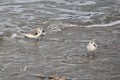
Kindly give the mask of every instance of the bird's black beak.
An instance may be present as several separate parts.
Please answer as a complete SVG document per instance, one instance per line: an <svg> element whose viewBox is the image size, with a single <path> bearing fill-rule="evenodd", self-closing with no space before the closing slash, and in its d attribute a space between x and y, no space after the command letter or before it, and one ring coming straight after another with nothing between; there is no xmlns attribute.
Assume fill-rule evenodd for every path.
<svg viewBox="0 0 120 80"><path fill-rule="evenodd" d="M43 32L45 32L44 29Z"/></svg>
<svg viewBox="0 0 120 80"><path fill-rule="evenodd" d="M46 31L43 30L42 36L45 36L47 34Z"/></svg>

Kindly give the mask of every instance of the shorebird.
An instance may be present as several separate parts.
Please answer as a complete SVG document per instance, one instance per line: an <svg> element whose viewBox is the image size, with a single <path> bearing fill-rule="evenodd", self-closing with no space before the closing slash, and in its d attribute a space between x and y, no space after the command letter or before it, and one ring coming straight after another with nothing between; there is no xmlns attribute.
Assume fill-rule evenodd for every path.
<svg viewBox="0 0 120 80"><path fill-rule="evenodd" d="M43 32L43 28L38 28L34 29L28 32L22 32L25 37L33 39L37 39L38 40L40 36L41 36Z"/></svg>
<svg viewBox="0 0 120 80"><path fill-rule="evenodd" d="M93 57L97 48L97 45L94 40L90 40L86 48L87 48L87 54L89 57L92 53Z"/></svg>

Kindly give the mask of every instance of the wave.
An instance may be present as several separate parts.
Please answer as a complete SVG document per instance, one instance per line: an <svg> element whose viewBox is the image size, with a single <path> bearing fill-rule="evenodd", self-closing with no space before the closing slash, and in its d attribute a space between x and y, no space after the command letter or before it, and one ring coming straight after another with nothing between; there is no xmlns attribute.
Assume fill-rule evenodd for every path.
<svg viewBox="0 0 120 80"><path fill-rule="evenodd" d="M107 27L116 25L120 24L120 20L117 21L116 21L106 24L96 24L84 26L85 27L89 28L92 27Z"/></svg>

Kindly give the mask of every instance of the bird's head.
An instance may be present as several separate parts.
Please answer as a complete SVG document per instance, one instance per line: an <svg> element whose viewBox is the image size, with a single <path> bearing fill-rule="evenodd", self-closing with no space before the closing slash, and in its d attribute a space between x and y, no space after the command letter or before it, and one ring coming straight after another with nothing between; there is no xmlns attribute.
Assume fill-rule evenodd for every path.
<svg viewBox="0 0 120 80"><path fill-rule="evenodd" d="M36 28L37 32L38 33L42 33L43 32L43 28Z"/></svg>

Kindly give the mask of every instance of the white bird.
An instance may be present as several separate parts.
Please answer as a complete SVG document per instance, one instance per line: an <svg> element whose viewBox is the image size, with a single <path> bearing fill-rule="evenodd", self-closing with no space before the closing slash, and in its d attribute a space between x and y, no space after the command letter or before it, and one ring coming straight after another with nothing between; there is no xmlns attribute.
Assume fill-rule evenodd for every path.
<svg viewBox="0 0 120 80"><path fill-rule="evenodd" d="M35 29L34 29L28 32L22 32L25 37L33 39L40 39L38 38L42 35L43 31L43 28L37 28Z"/></svg>
<svg viewBox="0 0 120 80"><path fill-rule="evenodd" d="M88 56L92 54L93 55L94 55L97 48L97 45L94 40L90 40L86 48L87 48L87 54Z"/></svg>

